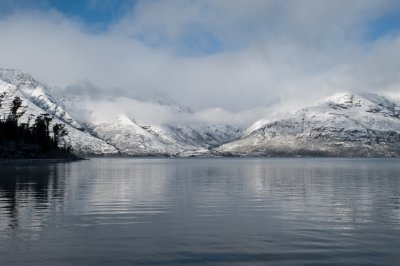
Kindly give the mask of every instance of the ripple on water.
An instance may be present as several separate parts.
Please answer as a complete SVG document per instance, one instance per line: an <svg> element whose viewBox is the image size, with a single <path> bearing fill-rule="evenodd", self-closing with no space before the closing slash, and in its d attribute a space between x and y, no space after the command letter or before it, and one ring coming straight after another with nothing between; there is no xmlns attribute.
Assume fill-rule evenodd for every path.
<svg viewBox="0 0 400 266"><path fill-rule="evenodd" d="M36 264L59 265L67 264L88 265L94 264L115 265L339 265L396 265L400 260L400 167L399 160L363 159L356 160L326 159L283 159L160 160L156 159L101 159L65 164L18 166L0 166L0 265L27 265Z"/></svg>

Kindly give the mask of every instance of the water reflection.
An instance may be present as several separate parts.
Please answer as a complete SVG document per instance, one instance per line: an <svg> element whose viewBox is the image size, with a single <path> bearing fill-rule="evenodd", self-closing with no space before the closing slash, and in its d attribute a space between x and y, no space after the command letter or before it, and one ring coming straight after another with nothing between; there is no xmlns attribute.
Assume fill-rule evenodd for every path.
<svg viewBox="0 0 400 266"><path fill-rule="evenodd" d="M58 210L62 207L64 198L65 178L68 174L68 164L48 165L39 165L26 164L22 165L0 165L1 174L0 183L0 237L15 237L23 239L33 239L37 237L40 230L47 225L48 218L56 215Z"/></svg>
<svg viewBox="0 0 400 266"><path fill-rule="evenodd" d="M340 160L335 162L315 159L307 161L292 161L290 167L286 166L280 161L266 168L265 165L257 165L254 169L255 194L263 198L267 197L277 200L280 209L284 210L285 219L300 219L315 220L333 223L337 226L344 224L348 226L358 226L370 222L378 223L382 220L394 224L400 224L398 213L400 185L400 167L391 161L381 160L378 164L373 160L371 165L368 161L352 160L348 161Z"/></svg>
<svg viewBox="0 0 400 266"><path fill-rule="evenodd" d="M64 164L8 166L0 165L0 264L39 264L45 260L48 265L71 264L140 265L213 264L238 265L248 264L299 265L305 264L356 265L376 264L391 265L400 260L397 249L400 244L400 160L360 159L219 159L215 160L119 159L96 159L88 161Z"/></svg>

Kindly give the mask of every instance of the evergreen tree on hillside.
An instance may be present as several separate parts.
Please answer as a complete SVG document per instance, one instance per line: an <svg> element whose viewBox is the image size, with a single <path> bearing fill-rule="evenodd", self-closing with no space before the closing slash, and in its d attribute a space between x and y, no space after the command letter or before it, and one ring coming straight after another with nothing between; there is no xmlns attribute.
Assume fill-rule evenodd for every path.
<svg viewBox="0 0 400 266"><path fill-rule="evenodd" d="M4 93L0 95L0 110L2 106L2 102L4 97Z"/></svg>
<svg viewBox="0 0 400 266"><path fill-rule="evenodd" d="M64 124L56 124L53 126L53 130L54 138L53 136L56 146L59 146L60 141L63 137L68 135L68 133L66 129Z"/></svg>
<svg viewBox="0 0 400 266"><path fill-rule="evenodd" d="M37 119L35 121L35 122L32 128L37 143L46 151L48 150L51 145L52 140L50 137L49 129L50 123L53 119L47 114L43 114L35 118Z"/></svg>
<svg viewBox="0 0 400 266"><path fill-rule="evenodd" d="M56 124L52 126L53 136L50 135L50 126L53 119L49 114L42 114L36 117L34 124L30 127L30 123L32 116L29 117L27 123L18 123L18 121L24 113L20 111L22 104L22 99L16 96L13 100L9 110L9 114L6 119L0 119L0 158L5 158L15 156L24 152L20 150L28 150L31 154L27 156L34 157L44 157L48 154L54 154L51 156L71 156L71 148L67 147L60 147L60 140L68 134L64 124ZM0 95L0 109L2 106L2 102L4 95Z"/></svg>
<svg viewBox="0 0 400 266"><path fill-rule="evenodd" d="M24 113L19 114L17 113L19 108L21 107L22 103L22 102L21 98L17 96L13 99L12 104L10 110L9 118L14 120L18 120L23 114Z"/></svg>
<svg viewBox="0 0 400 266"><path fill-rule="evenodd" d="M5 122L6 126L5 130L5 134L6 140L18 140L20 135L20 131L21 131L18 125L18 120L22 114L17 113L22 104L22 100L18 96L13 99L9 114Z"/></svg>

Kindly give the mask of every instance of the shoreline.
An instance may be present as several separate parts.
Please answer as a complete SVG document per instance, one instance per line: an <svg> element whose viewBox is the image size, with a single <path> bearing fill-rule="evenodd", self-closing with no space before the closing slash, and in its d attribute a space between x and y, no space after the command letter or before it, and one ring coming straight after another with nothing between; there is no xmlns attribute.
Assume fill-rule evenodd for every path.
<svg viewBox="0 0 400 266"><path fill-rule="evenodd" d="M21 163L26 164L37 163L41 164L52 163L59 163L74 162L84 160L89 160L88 158L84 158L80 157L78 158L58 158L50 159L52 158L44 159L46 158L40 159L24 159L26 158L18 159L0 159L0 165L5 164L19 164Z"/></svg>

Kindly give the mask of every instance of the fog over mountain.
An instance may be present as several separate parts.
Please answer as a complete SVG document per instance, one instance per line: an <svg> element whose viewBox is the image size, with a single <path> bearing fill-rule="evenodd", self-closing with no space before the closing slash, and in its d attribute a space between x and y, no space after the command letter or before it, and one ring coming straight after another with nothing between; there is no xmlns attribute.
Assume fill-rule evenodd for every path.
<svg viewBox="0 0 400 266"><path fill-rule="evenodd" d="M145 101L125 95L114 95L91 86L69 87L63 90L52 88L38 81L27 73L17 70L0 68L0 118L4 121L12 111L18 113L18 123L22 123L31 129L37 117L46 114L51 117L52 125L63 123L68 134L59 139L59 146L69 146L74 153L81 155L140 156L263 156L315 156L400 157L400 101L377 94L356 95L351 93L336 93L317 105L301 109L292 115L273 119L269 116L256 121L249 127L239 121L227 116L228 112L221 109L197 112L175 102L165 95L158 95L151 100ZM22 104L15 110L14 102L19 100Z"/></svg>
<svg viewBox="0 0 400 266"><path fill-rule="evenodd" d="M392 0L324 1L309 0L297 1L232 0L144 1L83 1L79 9L71 11L59 6L53 1L4 1L0 2L0 50L1 66L25 70L36 78L62 90L80 83L85 80L93 84L92 89L101 88L111 94L130 95L134 98L152 99L153 95L160 92L195 111L199 120L235 120L239 123L250 124L263 117L274 117L316 103L335 93L344 91L356 93L370 92L399 97L400 42L398 13L400 9L400 2ZM147 111L137 116L138 110L147 110L148 105L135 105L131 112L144 121L158 119L167 121L173 118L160 107L154 115ZM106 9L115 11L115 16L104 18L99 15ZM133 105L122 100L117 106L124 109ZM101 100L92 103L107 109ZM178 118L174 114L173 119L186 120L184 116Z"/></svg>
<svg viewBox="0 0 400 266"><path fill-rule="evenodd" d="M116 155L139 156L182 156L204 154L211 155L209 150L240 137L244 129L243 125L234 120L226 122L219 119L210 120L208 116L193 112L188 108L174 102L164 95L148 102L121 95L115 96L92 87L86 89L80 86L78 94L75 87L69 87L64 90L54 90L50 87L38 81L26 72L17 70L0 68L0 119L7 120L14 105L14 100L20 99L22 105L17 108L18 116L18 123L26 124L31 129L37 117L45 113L52 119L49 131L52 135L51 128L56 124L63 124L68 134L59 141L60 146L70 147L74 153L81 155Z"/></svg>

